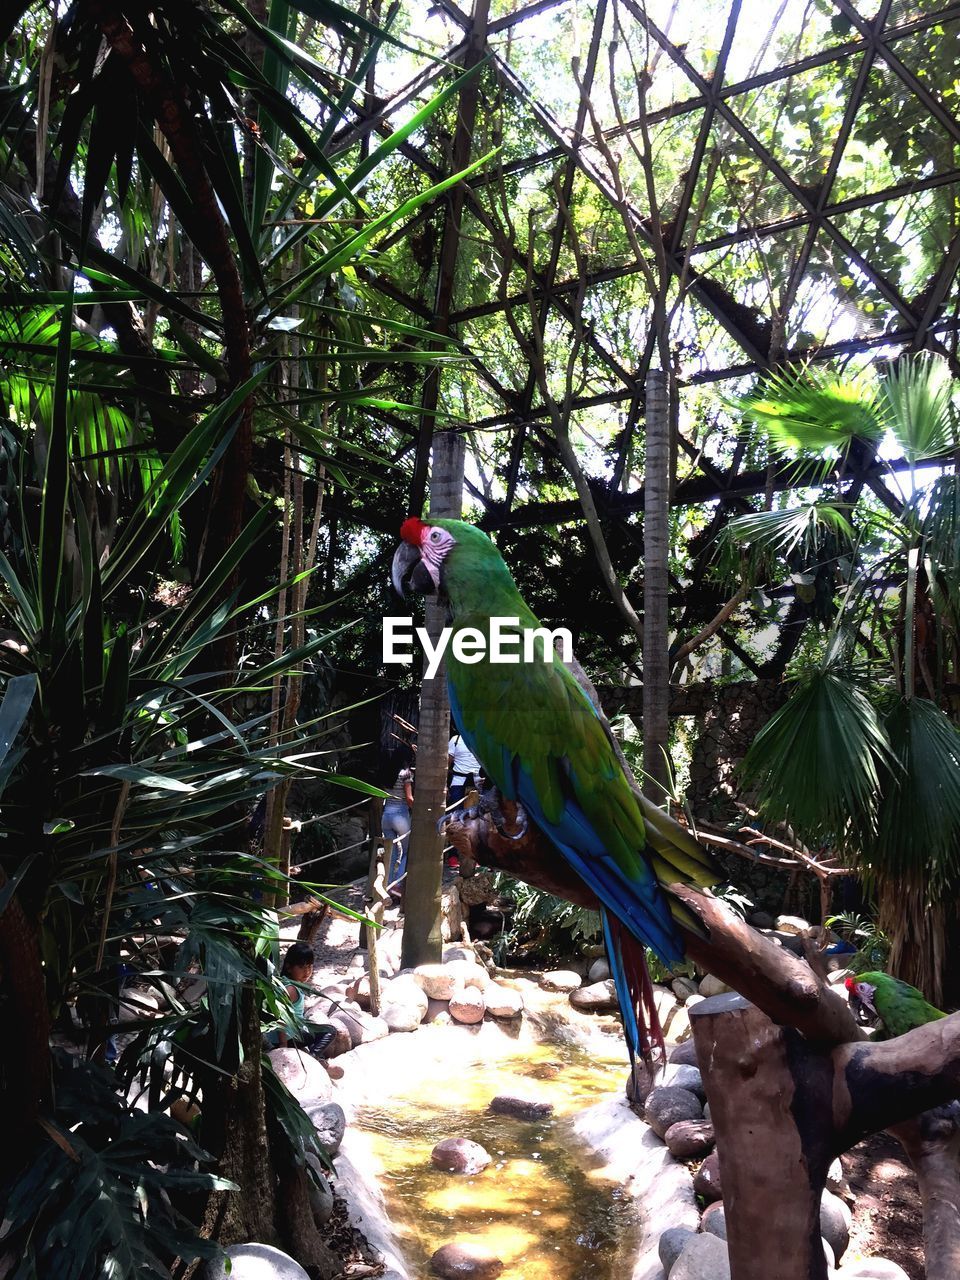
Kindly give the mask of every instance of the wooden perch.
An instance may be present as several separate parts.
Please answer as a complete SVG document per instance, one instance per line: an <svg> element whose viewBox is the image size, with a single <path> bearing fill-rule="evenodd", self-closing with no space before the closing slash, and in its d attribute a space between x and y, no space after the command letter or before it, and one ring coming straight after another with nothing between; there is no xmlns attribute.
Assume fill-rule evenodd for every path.
<svg viewBox="0 0 960 1280"><path fill-rule="evenodd" d="M920 1028L889 1042L869 1042L844 998L807 963L753 929L711 894L677 885L672 890L702 922L705 935L683 930L688 957L741 994L702 1001L690 1013L716 1132L727 1211L732 1280L826 1280L826 1266L820 1244L819 1205L830 1161L867 1134L892 1125L917 1173L923 1199L928 1280L955 1280L960 1273L960 1183L957 1176L958 1127L926 1109L960 1094L960 1013ZM597 910L598 900L533 824L520 822L516 804L485 797L479 809L449 823L445 833L460 855L462 875L471 876L477 864L497 869L580 905ZM778 1152L758 1177L757 1150Z"/></svg>

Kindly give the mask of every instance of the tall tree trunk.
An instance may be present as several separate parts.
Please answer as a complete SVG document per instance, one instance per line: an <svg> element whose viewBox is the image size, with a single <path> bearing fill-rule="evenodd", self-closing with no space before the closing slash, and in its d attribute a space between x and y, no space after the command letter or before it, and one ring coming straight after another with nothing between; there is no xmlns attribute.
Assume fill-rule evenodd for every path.
<svg viewBox="0 0 960 1280"><path fill-rule="evenodd" d="M646 794L657 803L662 802L668 775L666 756L669 728L668 710L669 700L668 567L669 544L670 440L670 421L667 372L651 369L646 381L645 494L643 528L644 550L643 645L643 765L647 778L644 788Z"/></svg>
<svg viewBox="0 0 960 1280"><path fill-rule="evenodd" d="M436 827L445 810L447 762L450 715L444 663L434 678L423 682L420 706L415 797L407 865L402 962L404 968L441 960L441 896L443 840ZM463 435L445 431L434 436L430 515L457 518L461 515L465 446ZM435 644L446 621L446 609L428 597L425 624L431 640Z"/></svg>

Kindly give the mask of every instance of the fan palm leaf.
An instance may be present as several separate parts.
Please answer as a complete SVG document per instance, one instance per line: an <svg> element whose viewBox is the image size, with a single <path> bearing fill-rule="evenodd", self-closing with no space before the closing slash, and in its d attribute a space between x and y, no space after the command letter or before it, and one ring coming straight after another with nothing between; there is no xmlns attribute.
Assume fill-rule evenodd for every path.
<svg viewBox="0 0 960 1280"><path fill-rule="evenodd" d="M828 668L807 675L787 703L770 719L754 741L741 766L745 783L756 788L758 806L768 818L787 822L804 841L846 845L870 838L876 831L881 769L892 775L899 768L876 711L866 695L837 670Z"/></svg>

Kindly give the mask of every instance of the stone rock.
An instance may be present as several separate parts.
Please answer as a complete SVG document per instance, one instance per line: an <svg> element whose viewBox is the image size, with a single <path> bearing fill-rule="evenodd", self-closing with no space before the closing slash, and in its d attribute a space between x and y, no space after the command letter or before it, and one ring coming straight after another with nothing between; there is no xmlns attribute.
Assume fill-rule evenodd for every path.
<svg viewBox="0 0 960 1280"><path fill-rule="evenodd" d="M821 1237L821 1241L824 1254L828 1266L828 1270L836 1268L836 1259L833 1251L829 1243L825 1238Z"/></svg>
<svg viewBox="0 0 960 1280"><path fill-rule="evenodd" d="M706 974L701 980L699 986L699 994L705 998L707 998L728 992L730 989L728 985L718 978L710 974Z"/></svg>
<svg viewBox="0 0 960 1280"><path fill-rule="evenodd" d="M308 1177L308 1195L312 1212L318 1226L323 1226L332 1216L334 1205L333 1192L319 1159L314 1153L307 1151L305 1158L313 1173L313 1177Z"/></svg>
<svg viewBox="0 0 960 1280"><path fill-rule="evenodd" d="M897 1264L890 1260L876 1257L869 1257L850 1262L843 1267L842 1274L845 1280L908 1280L907 1273Z"/></svg>
<svg viewBox="0 0 960 1280"><path fill-rule="evenodd" d="M671 1154L677 1160L685 1160L704 1156L710 1152L716 1143L712 1124L704 1120L681 1120L670 1126L664 1134L664 1142Z"/></svg>
<svg viewBox="0 0 960 1280"><path fill-rule="evenodd" d="M449 1001L454 989L457 984L457 976L452 967L441 964L425 964L417 967L413 972L417 982L430 999Z"/></svg>
<svg viewBox="0 0 960 1280"><path fill-rule="evenodd" d="M343 1109L338 1103L331 1101L321 1103L307 1104L304 1109L316 1131L316 1142L323 1151L332 1156L338 1151L343 1138L346 1125L346 1117Z"/></svg>
<svg viewBox="0 0 960 1280"><path fill-rule="evenodd" d="M726 1243L711 1233L702 1233L693 1236L687 1243L671 1271L670 1280L730 1280L730 1270Z"/></svg>
<svg viewBox="0 0 960 1280"><path fill-rule="evenodd" d="M797 934L784 931L778 931L768 936L779 942L782 947L799 957L803 958L804 952L805 942L803 934Z"/></svg>
<svg viewBox="0 0 960 1280"><path fill-rule="evenodd" d="M277 1076L302 1104L306 1100L327 1102L332 1098L332 1085L329 1076L321 1063L309 1054L298 1049L283 1047L269 1051L270 1061Z"/></svg>
<svg viewBox="0 0 960 1280"><path fill-rule="evenodd" d="M695 1042L691 1039L680 1043L671 1048L668 1055L668 1063L675 1064L698 1066L697 1052Z"/></svg>
<svg viewBox="0 0 960 1280"><path fill-rule="evenodd" d="M454 1020L461 1023L470 1024L480 1023L483 1019L485 1010L485 1004L483 992L474 986L456 987L449 1001L449 1013Z"/></svg>
<svg viewBox="0 0 960 1280"><path fill-rule="evenodd" d="M530 1121L544 1119L550 1116L554 1110L554 1104L533 1099L519 1097L511 1095L498 1095L491 1100L487 1110L492 1113Z"/></svg>
<svg viewBox="0 0 960 1280"><path fill-rule="evenodd" d="M702 1106L697 1096L685 1089L673 1086L661 1086L652 1090L646 1100L644 1112L644 1120L662 1140L667 1130L678 1121L702 1119Z"/></svg>
<svg viewBox="0 0 960 1280"><path fill-rule="evenodd" d="M442 959L445 964L455 961L467 961L473 963L478 963L478 958L473 948L464 942L445 944L442 949Z"/></svg>
<svg viewBox="0 0 960 1280"><path fill-rule="evenodd" d="M750 914L747 918L749 924L758 929L768 929L772 930L775 926L775 921L773 916L766 912L762 911L757 911Z"/></svg>
<svg viewBox="0 0 960 1280"><path fill-rule="evenodd" d="M662 1074L660 1082L663 1086L672 1086L686 1089L696 1095L703 1102L705 1098L705 1093L701 1073L696 1066L676 1063L667 1065Z"/></svg>
<svg viewBox="0 0 960 1280"><path fill-rule="evenodd" d="M382 1011L381 1016L391 1032L412 1032L417 1030L421 1024L424 1015L417 1006L410 1004L386 1005Z"/></svg>
<svg viewBox="0 0 960 1280"><path fill-rule="evenodd" d="M412 971L399 975L383 985L381 995L381 1006L398 1005L410 1005L420 1010L422 1018L427 1014L429 999Z"/></svg>
<svg viewBox="0 0 960 1280"><path fill-rule="evenodd" d="M573 990L570 994L570 1003L575 1007L585 1012L608 1012L619 1008L613 979L608 979L603 981Z"/></svg>
<svg viewBox="0 0 960 1280"><path fill-rule="evenodd" d="M700 1196L709 1203L722 1198L722 1193L718 1155L715 1150L706 1158L693 1178L694 1193Z"/></svg>
<svg viewBox="0 0 960 1280"><path fill-rule="evenodd" d="M430 999L428 1001L428 1010L424 1022L429 1024L446 1025L451 1025L453 1020L450 1014L448 1002Z"/></svg>
<svg viewBox="0 0 960 1280"><path fill-rule="evenodd" d="M712 1119L711 1114L710 1107L709 1103L705 1103L703 1111L703 1116L704 1120L712 1123Z"/></svg>
<svg viewBox="0 0 960 1280"><path fill-rule="evenodd" d="M324 1052L325 1058L333 1058L348 1052L354 1047L349 1030L343 1025L331 1019L330 1025L334 1025L335 1031L334 1038L327 1046Z"/></svg>
<svg viewBox="0 0 960 1280"><path fill-rule="evenodd" d="M390 1032L390 1028L383 1018L366 1015L362 1027L360 1043L366 1044L387 1037Z"/></svg>
<svg viewBox="0 0 960 1280"><path fill-rule="evenodd" d="M843 1200L826 1189L822 1196L820 1210L820 1226L822 1235L830 1245L839 1263L848 1245L852 1216L850 1210Z"/></svg>
<svg viewBox="0 0 960 1280"><path fill-rule="evenodd" d="M525 1076L536 1079L545 1080L549 1080L558 1078L562 1071L562 1064L555 1062L544 1062L540 1063L536 1063L525 1069L520 1073Z"/></svg>
<svg viewBox="0 0 960 1280"><path fill-rule="evenodd" d="M229 1246L225 1251L231 1267L229 1273L223 1260L218 1260L207 1263L205 1271L205 1280L311 1280L306 1270L285 1253L271 1246L257 1243L243 1243Z"/></svg>
<svg viewBox="0 0 960 1280"><path fill-rule="evenodd" d="M376 1024L378 1020L368 1013L365 1013L354 1001L344 1001L338 1009L330 1015L329 1020L330 1024L344 1026L350 1035L352 1047L367 1042L369 1032L372 1024ZM372 1039L380 1038L388 1033L388 1029L384 1029L381 1035L373 1034Z"/></svg>
<svg viewBox="0 0 960 1280"><path fill-rule="evenodd" d="M611 977L611 972L607 960L601 957L593 961L590 966L587 973L587 982L591 984L603 981Z"/></svg>
<svg viewBox="0 0 960 1280"><path fill-rule="evenodd" d="M687 1244L696 1234L692 1229L684 1227L673 1227L665 1231L660 1237L658 1248L659 1258L665 1274L668 1278L672 1268Z"/></svg>
<svg viewBox="0 0 960 1280"><path fill-rule="evenodd" d="M806 935L811 926L809 922L801 917L781 914L776 917L774 927L777 932L801 936Z"/></svg>
<svg viewBox="0 0 960 1280"><path fill-rule="evenodd" d="M481 1247L471 1242L466 1241L445 1244L432 1255L430 1264L432 1274L444 1280L493 1280L503 1272L504 1266L501 1260Z"/></svg>
<svg viewBox="0 0 960 1280"><path fill-rule="evenodd" d="M846 1184L844 1170L841 1162L838 1157L831 1164L828 1170L826 1178L826 1189L839 1197Z"/></svg>
<svg viewBox="0 0 960 1280"><path fill-rule="evenodd" d="M485 990L491 980L489 975L484 967L476 962L475 957L468 959L457 959L445 964L444 968L453 975L456 983Z"/></svg>
<svg viewBox="0 0 960 1280"><path fill-rule="evenodd" d="M491 983L484 993L487 1012L493 1017L503 1019L521 1016L524 1010L523 999L521 993L513 988L496 983Z"/></svg>
<svg viewBox="0 0 960 1280"><path fill-rule="evenodd" d="M698 984L692 979L684 977L675 978L671 983L671 988L678 1001L685 1004L689 997L698 994Z"/></svg>
<svg viewBox="0 0 960 1280"><path fill-rule="evenodd" d="M491 1163L493 1157L479 1144L466 1138L449 1138L443 1140L434 1147L431 1153L431 1161L435 1166L448 1172L471 1175L479 1173Z"/></svg>
<svg viewBox="0 0 960 1280"><path fill-rule="evenodd" d="M725 1210L722 1201L717 1201L706 1207L701 1220L701 1231L709 1233L725 1241L727 1240L727 1226L725 1218Z"/></svg>
<svg viewBox="0 0 960 1280"><path fill-rule="evenodd" d="M572 993L582 985L582 976L572 971L559 970L545 972L541 977L539 985L545 990Z"/></svg>

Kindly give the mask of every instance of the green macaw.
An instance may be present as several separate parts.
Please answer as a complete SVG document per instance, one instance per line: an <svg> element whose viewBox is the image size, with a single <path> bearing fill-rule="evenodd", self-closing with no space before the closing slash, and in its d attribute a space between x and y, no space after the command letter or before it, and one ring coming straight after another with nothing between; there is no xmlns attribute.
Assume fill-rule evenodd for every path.
<svg viewBox="0 0 960 1280"><path fill-rule="evenodd" d="M449 604L453 636L445 654L451 709L460 733L502 795L519 803L601 901L605 942L631 1052L649 1055L648 1021L655 1043L663 1045L641 943L650 946L668 966L683 960L684 948L679 925L699 931L697 919L665 887L675 883L706 887L723 879L711 858L686 829L634 791L623 772L605 725L576 679L555 654L550 640L534 640L535 660L524 660L524 637L541 626L523 600L499 552L484 532L460 520L409 518L401 528L402 541L393 561L393 581L401 596L406 589L440 592ZM498 629L516 638L512 661L490 661L491 633Z"/></svg>
<svg viewBox="0 0 960 1280"><path fill-rule="evenodd" d="M854 1005L858 1003L882 1020L887 1038L895 1038L918 1026L945 1017L945 1013L927 1002L920 991L901 980L879 971L871 971L845 979L845 986Z"/></svg>

